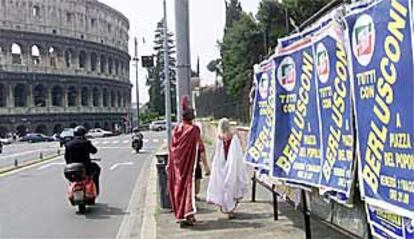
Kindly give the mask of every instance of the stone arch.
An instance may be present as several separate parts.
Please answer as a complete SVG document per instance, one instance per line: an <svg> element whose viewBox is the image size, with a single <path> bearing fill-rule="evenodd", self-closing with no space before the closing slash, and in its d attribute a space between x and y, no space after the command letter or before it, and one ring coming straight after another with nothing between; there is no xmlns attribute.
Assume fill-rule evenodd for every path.
<svg viewBox="0 0 414 239"><path fill-rule="evenodd" d="M102 73L106 73L106 66L107 62L106 61L106 57L103 55L101 55L100 60L100 72Z"/></svg>
<svg viewBox="0 0 414 239"><path fill-rule="evenodd" d="M99 107L100 105L100 92L98 88L96 87L94 88L93 89L93 106L95 107Z"/></svg>
<svg viewBox="0 0 414 239"><path fill-rule="evenodd" d="M6 138L8 133L9 133L8 129L5 127L0 127L0 138Z"/></svg>
<svg viewBox="0 0 414 239"><path fill-rule="evenodd" d="M50 46L48 50L49 61L49 65L53 67L57 67L58 65L59 60L59 56L60 52L58 48L54 46Z"/></svg>
<svg viewBox="0 0 414 239"><path fill-rule="evenodd" d="M104 107L108 107L109 105L109 94L107 88L104 88L103 91L103 105Z"/></svg>
<svg viewBox="0 0 414 239"><path fill-rule="evenodd" d="M11 49L12 59L12 64L22 64L22 48L20 44L16 43L12 43Z"/></svg>
<svg viewBox="0 0 414 239"><path fill-rule="evenodd" d="M54 134L59 134L63 131L63 127L62 124L56 124L55 126L54 124L53 133Z"/></svg>
<svg viewBox="0 0 414 239"><path fill-rule="evenodd" d="M114 91L112 89L111 94L111 107L116 107L116 95Z"/></svg>
<svg viewBox="0 0 414 239"><path fill-rule="evenodd" d="M7 100L6 94L6 90L4 84L0 83L0 107L6 107L7 105L6 99Z"/></svg>
<svg viewBox="0 0 414 239"><path fill-rule="evenodd" d="M47 88L42 84L39 84L35 86L33 90L34 104L37 107L46 107L47 92Z"/></svg>
<svg viewBox="0 0 414 239"><path fill-rule="evenodd" d="M104 130L109 130L107 131L111 130L109 122L105 122L104 125Z"/></svg>
<svg viewBox="0 0 414 239"><path fill-rule="evenodd" d="M72 86L71 85L68 89L67 93L68 95L68 105L69 107L73 107L77 106L77 101L78 93L76 87Z"/></svg>
<svg viewBox="0 0 414 239"><path fill-rule="evenodd" d="M25 107L27 106L27 102L28 96L27 98L28 92L26 84L20 83L14 87L14 95L15 107Z"/></svg>
<svg viewBox="0 0 414 239"><path fill-rule="evenodd" d="M98 61L96 53L92 53L91 55L90 62L91 63L90 66L90 70L93 72L97 70L97 59Z"/></svg>
<svg viewBox="0 0 414 239"><path fill-rule="evenodd" d="M40 7L38 5L34 5L32 8L32 16L36 18L40 16Z"/></svg>
<svg viewBox="0 0 414 239"><path fill-rule="evenodd" d="M118 59L115 59L115 75L117 75L118 77L119 73L119 63Z"/></svg>
<svg viewBox="0 0 414 239"><path fill-rule="evenodd" d="M41 124L37 126L35 130L35 133L38 133L47 135L48 133L48 129L46 125L45 124Z"/></svg>
<svg viewBox="0 0 414 239"><path fill-rule="evenodd" d="M63 90L61 86L57 85L52 88L52 106L63 106Z"/></svg>
<svg viewBox="0 0 414 239"><path fill-rule="evenodd" d="M80 51L79 56L79 68L81 69L85 69L86 67L86 61L87 56L85 51Z"/></svg>
<svg viewBox="0 0 414 239"><path fill-rule="evenodd" d="M64 54L65 61L65 65L68 69L69 68L72 66L73 58L73 50L69 48L68 50L67 48Z"/></svg>
<svg viewBox="0 0 414 239"><path fill-rule="evenodd" d="M81 90L81 105L84 106L89 106L89 102L90 94L89 89L87 87L83 87Z"/></svg>
<svg viewBox="0 0 414 239"><path fill-rule="evenodd" d="M111 76L113 72L113 61L112 57L109 57L108 60L108 72Z"/></svg>
<svg viewBox="0 0 414 239"><path fill-rule="evenodd" d="M16 134L20 137L24 136L27 134L27 130L28 131L26 126L24 125L18 125L16 128Z"/></svg>
<svg viewBox="0 0 414 239"><path fill-rule="evenodd" d="M32 45L31 50L31 56L32 64L35 65L39 65L40 63L41 56L40 51L40 49L38 45Z"/></svg>
<svg viewBox="0 0 414 239"><path fill-rule="evenodd" d="M87 122L86 121L83 125L87 130L91 129L91 127L89 123Z"/></svg>
<svg viewBox="0 0 414 239"><path fill-rule="evenodd" d="M120 91L118 91L117 94L117 106L120 107L122 106L122 96Z"/></svg>

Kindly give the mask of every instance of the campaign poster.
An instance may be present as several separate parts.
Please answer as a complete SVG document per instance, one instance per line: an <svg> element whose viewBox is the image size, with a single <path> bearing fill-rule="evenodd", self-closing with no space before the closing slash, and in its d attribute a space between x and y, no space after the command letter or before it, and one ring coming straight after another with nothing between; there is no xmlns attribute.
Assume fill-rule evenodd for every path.
<svg viewBox="0 0 414 239"><path fill-rule="evenodd" d="M315 71L316 71L313 53L313 46L308 38L296 42L289 47L289 51L281 51L275 56L276 74L275 122L273 163L271 176L277 179L304 185L305 186L319 186L321 167L320 120L317 107L318 105L317 101Z"/></svg>
<svg viewBox="0 0 414 239"><path fill-rule="evenodd" d="M320 184L324 192L340 193L349 198L354 176L354 131L352 109L351 74L348 56L348 47L345 29L340 25L332 21L329 25L314 36L314 41L315 51L314 58L318 84L319 109L321 116L322 148Z"/></svg>
<svg viewBox="0 0 414 239"><path fill-rule="evenodd" d="M346 17L352 49L352 57L354 76L354 93L357 121L357 131L359 150L359 179L362 197L368 204L392 211L399 215L410 218L414 218L414 154L413 150L414 114L414 87L412 25L411 1L406 0L378 1L365 9L354 12Z"/></svg>
<svg viewBox="0 0 414 239"><path fill-rule="evenodd" d="M253 112L253 117L250 129L248 145L246 153L245 160L248 164L266 171L270 169L272 134L274 123L273 119L274 111L274 104L275 94L274 90L275 82L275 62L271 59L264 62L255 68L255 86L256 84Z"/></svg>

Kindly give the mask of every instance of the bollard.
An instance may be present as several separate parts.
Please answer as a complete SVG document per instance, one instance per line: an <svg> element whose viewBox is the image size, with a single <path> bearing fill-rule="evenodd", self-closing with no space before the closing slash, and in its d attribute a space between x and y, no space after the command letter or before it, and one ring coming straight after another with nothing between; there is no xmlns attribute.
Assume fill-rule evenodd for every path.
<svg viewBox="0 0 414 239"><path fill-rule="evenodd" d="M18 160L16 158L14 161L14 166L17 167L18 167Z"/></svg>
<svg viewBox="0 0 414 239"><path fill-rule="evenodd" d="M158 153L157 155L156 153L157 161L159 163L156 164L158 176L158 190L160 203L160 207L164 209L171 209L171 205L168 191L167 182L167 173L166 168L168 161L168 153Z"/></svg>
<svg viewBox="0 0 414 239"><path fill-rule="evenodd" d="M43 159L43 153L41 151L39 157L41 159Z"/></svg>
<svg viewBox="0 0 414 239"><path fill-rule="evenodd" d="M59 148L57 151L57 155L60 155L61 153Z"/></svg>

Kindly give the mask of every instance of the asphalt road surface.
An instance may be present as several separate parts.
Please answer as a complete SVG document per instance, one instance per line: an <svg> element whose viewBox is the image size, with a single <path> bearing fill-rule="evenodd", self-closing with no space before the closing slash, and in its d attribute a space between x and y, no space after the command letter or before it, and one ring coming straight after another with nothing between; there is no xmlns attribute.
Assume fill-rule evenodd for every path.
<svg viewBox="0 0 414 239"><path fill-rule="evenodd" d="M76 213L77 209L69 204L66 196L67 190L67 183L63 176L64 158L59 158L53 161L33 167L5 176L0 176L0 238L115 238L119 231L120 226L127 212L133 190L138 179L139 204L144 204L146 183L150 162L165 140L164 134L148 132L144 134L145 139L143 152L137 155L130 146L130 136L125 136L97 139L93 140L99 151L95 158L101 158L100 165L102 169L101 186L101 194L95 206L90 208L84 216ZM19 145L15 144L16 151L9 152L9 155L30 151L32 146L25 145L26 148L18 150ZM58 147L58 143L49 143L51 148ZM142 214L138 221L142 224Z"/></svg>

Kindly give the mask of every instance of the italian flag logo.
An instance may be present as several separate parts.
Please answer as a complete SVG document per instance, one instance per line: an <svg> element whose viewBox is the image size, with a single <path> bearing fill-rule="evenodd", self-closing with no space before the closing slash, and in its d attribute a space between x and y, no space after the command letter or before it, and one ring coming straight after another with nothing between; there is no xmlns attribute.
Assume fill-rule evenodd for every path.
<svg viewBox="0 0 414 239"><path fill-rule="evenodd" d="M367 23L369 24L359 26L355 28L356 40L356 45L357 55L358 57L370 55L373 53L373 24L371 23Z"/></svg>
<svg viewBox="0 0 414 239"><path fill-rule="evenodd" d="M287 86L291 84L294 84L295 80L295 73L294 66L291 64L287 64L282 66L282 80L281 78L282 84L283 86Z"/></svg>
<svg viewBox="0 0 414 239"><path fill-rule="evenodd" d="M328 59L327 52L325 51L320 51L317 56L318 62L318 73L320 77L325 76L328 74Z"/></svg>

